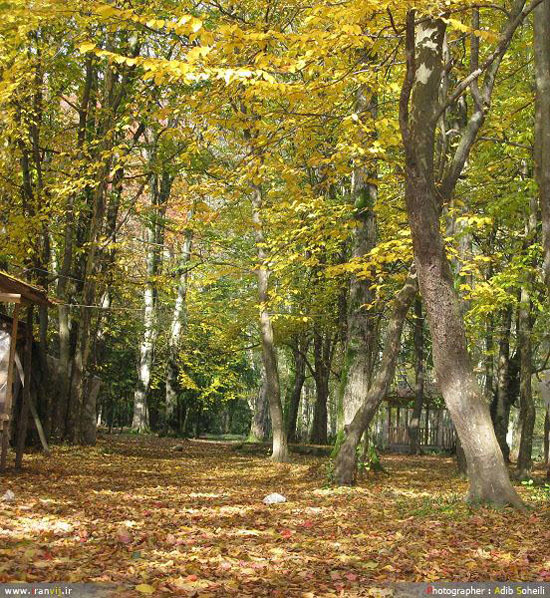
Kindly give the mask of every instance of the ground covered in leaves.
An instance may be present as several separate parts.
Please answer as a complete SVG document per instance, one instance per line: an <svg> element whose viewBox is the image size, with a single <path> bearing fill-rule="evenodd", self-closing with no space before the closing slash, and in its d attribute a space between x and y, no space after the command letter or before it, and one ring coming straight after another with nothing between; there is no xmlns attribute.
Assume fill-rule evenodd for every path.
<svg viewBox="0 0 550 598"><path fill-rule="evenodd" d="M9 472L0 479L0 496L10 488L16 496L14 502L0 502L0 581L103 581L125 589L124 596L141 596L284 597L367 596L370 588L394 581L550 580L550 500L547 489L523 486L519 489L531 508L525 513L469 508L462 500L467 485L456 477L452 460L440 457L385 456L383 462L389 474L366 477L357 488L332 489L326 486L327 458L296 456L291 464L275 465L262 455L250 455L228 444L186 441L179 452L172 450L177 441L146 437L118 435L103 437L96 448L59 447L50 458L28 455L24 473ZM261 500L271 491L286 495L288 503L266 506Z"/></svg>

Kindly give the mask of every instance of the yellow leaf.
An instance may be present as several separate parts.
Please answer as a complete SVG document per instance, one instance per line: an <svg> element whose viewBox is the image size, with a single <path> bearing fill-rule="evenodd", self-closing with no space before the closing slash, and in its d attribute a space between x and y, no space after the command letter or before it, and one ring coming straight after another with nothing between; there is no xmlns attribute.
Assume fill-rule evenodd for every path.
<svg viewBox="0 0 550 598"><path fill-rule="evenodd" d="M81 53L86 53L95 50L96 46L94 43L88 42L86 42L81 44L78 48Z"/></svg>
<svg viewBox="0 0 550 598"><path fill-rule="evenodd" d="M141 593L150 595L154 593L156 591L154 587L148 584L140 584L135 587L135 590Z"/></svg>
<svg viewBox="0 0 550 598"><path fill-rule="evenodd" d="M103 17L107 17L115 15L119 13L118 9L114 7L108 5L104 5L97 8L97 13Z"/></svg>

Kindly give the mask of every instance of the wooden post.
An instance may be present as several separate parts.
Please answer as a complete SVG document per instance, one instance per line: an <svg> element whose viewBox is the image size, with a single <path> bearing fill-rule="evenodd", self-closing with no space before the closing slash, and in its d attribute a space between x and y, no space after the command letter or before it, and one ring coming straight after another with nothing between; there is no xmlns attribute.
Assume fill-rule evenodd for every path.
<svg viewBox="0 0 550 598"><path fill-rule="evenodd" d="M443 415L443 411L440 407L437 414L437 444L439 449L444 448L444 438Z"/></svg>
<svg viewBox="0 0 550 598"><path fill-rule="evenodd" d="M0 414L2 429L1 454L0 457L0 470L4 471L6 467L10 433L10 423L12 407L13 393L13 384L17 336L19 315L20 311L20 302L15 303L11 335L6 386L6 396L4 413Z"/></svg>
<svg viewBox="0 0 550 598"><path fill-rule="evenodd" d="M21 410L18 425L18 435L17 440L15 466L17 471L21 469L26 440L31 399L31 374L32 368L33 320L33 305L28 307L26 326L26 333L24 357L24 384Z"/></svg>

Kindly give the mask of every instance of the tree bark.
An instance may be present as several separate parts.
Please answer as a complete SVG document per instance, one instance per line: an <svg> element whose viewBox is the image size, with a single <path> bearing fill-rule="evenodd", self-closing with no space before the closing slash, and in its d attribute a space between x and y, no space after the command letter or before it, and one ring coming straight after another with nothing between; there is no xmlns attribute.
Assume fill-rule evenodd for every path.
<svg viewBox="0 0 550 598"><path fill-rule="evenodd" d="M547 293L550 292L550 2L547 0L542 2L535 8L533 21L534 25L534 47L536 84L535 119L535 177L538 185L540 206L542 218L543 271ZM544 448L545 452L545 465L547 469L547 476L550 480L550 465L548 456L549 448L550 414L548 405L545 416Z"/></svg>
<svg viewBox="0 0 550 598"><path fill-rule="evenodd" d="M533 435L536 414L531 385L532 367L531 316L531 303L528 290L524 287L521 292L521 298L518 319L518 339L520 355L520 411L519 415L521 432L516 473L518 479L524 480L530 477L532 466L532 457Z"/></svg>
<svg viewBox="0 0 550 598"><path fill-rule="evenodd" d="M293 348L294 370L294 376L293 383L288 403L288 410L286 416L286 432L289 443L297 443L297 422L302 391L305 380L306 362L307 341L302 343L302 339L298 338Z"/></svg>
<svg viewBox="0 0 550 598"><path fill-rule="evenodd" d="M369 281L354 275L351 280L345 356L339 392L341 404L339 430L350 423L361 405L368 391L373 373L377 344L377 319L365 306L371 303L373 299ZM376 175L362 165L354 169L352 183L352 198L355 210L354 216L358 224L354 233L352 258L360 258L365 256L375 247L377 235L377 223L374 208L377 197L377 187L371 181ZM357 91L356 102L356 110L362 120L367 112L374 117L377 98L368 96L368 90L363 86Z"/></svg>
<svg viewBox="0 0 550 598"><path fill-rule="evenodd" d="M363 403L356 413L345 434L345 438L336 457L334 469L334 481L340 485L350 485L354 483L356 474L357 454L357 448L364 433L368 428L380 403L384 398L393 379L396 364L399 353L402 330L406 315L417 291L416 277L409 276L404 286L396 296L389 320L382 360L378 371L364 399Z"/></svg>
<svg viewBox="0 0 550 598"><path fill-rule="evenodd" d="M310 441L314 444L327 444L328 416L327 406L329 395L329 389L330 373L332 353L332 339L329 331L320 331L317 327L314 333L314 375L316 392L316 396Z"/></svg>
<svg viewBox="0 0 550 598"><path fill-rule="evenodd" d="M157 304L158 300L157 279L161 270L161 247L164 241L164 217L173 179L165 170L161 175L153 174L150 182L151 206L154 211L146 227L146 239L148 243L147 254L147 280L144 292L143 334L140 346L137 384L134 394L132 429L139 432L146 431L149 427L149 417L147 400L149 391L155 345L158 334L157 325ZM154 170L157 161L156 154L158 138L153 141L155 145L149 158L149 162Z"/></svg>
<svg viewBox="0 0 550 598"><path fill-rule="evenodd" d="M442 20L425 17L416 25L414 11L410 11L407 18L407 76L403 87L400 105L400 121L406 156L406 203L420 288L427 314L433 345L433 359L439 385L450 413L466 457L470 487L468 499L473 502L486 502L501 505L509 504L520 507L522 503L511 484L506 466L494 432L489 412L476 379L468 351L462 315L440 229L441 197L434 183L434 159L435 129L440 110L438 98L443 68L442 56L445 25ZM460 147L461 154L455 158L443 186L443 197L450 197L471 147L469 136ZM475 137L480 126L476 119L467 135Z"/></svg>
<svg viewBox="0 0 550 598"><path fill-rule="evenodd" d="M543 267L546 287L550 290L550 2L545 0L535 8L533 21L534 25L534 43L536 95L535 134L535 177L538 184L540 209L541 207L542 221Z"/></svg>
<svg viewBox="0 0 550 598"><path fill-rule="evenodd" d="M259 186L254 185L252 199L254 235L259 263L257 268L258 294L260 314L260 330L262 349L262 358L265 374L265 390L270 412L273 438L272 459L276 462L284 462L288 460L288 450L281 399L277 357L274 339L271 317L268 310L269 294L269 274L262 219L261 215L262 201L262 194Z"/></svg>
<svg viewBox="0 0 550 598"><path fill-rule="evenodd" d="M188 274L187 268L191 258L192 229L188 228L185 233L178 270L179 280L173 311L168 344L169 353L165 379L165 430L167 431L170 427L174 428L175 417L177 409L178 385L178 350L181 338L183 323L185 316L185 307L187 290ZM194 208L188 212L187 223L193 218Z"/></svg>
<svg viewBox="0 0 550 598"><path fill-rule="evenodd" d="M507 307L504 312L502 327L502 335L499 341L499 348L497 368L497 385L496 394L491 407L493 421L496 437L506 462L509 462L510 448L507 442L507 436L509 424L510 409L512 404L513 398L510 393L511 387L511 380L510 339L512 315L512 307Z"/></svg>
<svg viewBox="0 0 550 598"><path fill-rule="evenodd" d="M424 320L421 301L418 297L415 302L414 340L415 360L415 399L412 416L409 426L410 450L411 454L420 454L420 443L419 430L420 422L424 400Z"/></svg>
<svg viewBox="0 0 550 598"><path fill-rule="evenodd" d="M518 479L527 479L531 476L533 436L536 414L531 382L532 374L532 331L533 321L529 286L532 282L532 276L528 275L527 283L522 287L518 315L518 341L520 356L520 415L521 432L516 474ZM537 224L537 201L533 197L530 202L530 211L526 228L526 235L525 248L528 249L529 245L535 241Z"/></svg>
<svg viewBox="0 0 550 598"><path fill-rule="evenodd" d="M248 440L252 442L263 441L267 439L269 434L269 405L267 400L265 378L265 374L262 367L262 382L254 399L253 404L251 425L248 437Z"/></svg>

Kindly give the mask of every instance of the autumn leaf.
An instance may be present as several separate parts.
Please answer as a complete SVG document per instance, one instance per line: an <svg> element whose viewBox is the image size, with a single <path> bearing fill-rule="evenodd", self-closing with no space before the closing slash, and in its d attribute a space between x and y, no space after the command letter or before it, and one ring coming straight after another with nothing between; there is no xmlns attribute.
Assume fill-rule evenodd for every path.
<svg viewBox="0 0 550 598"><path fill-rule="evenodd" d="M150 585L146 584L140 584L135 587L135 590L141 593L150 595L154 593L156 591L154 587Z"/></svg>

